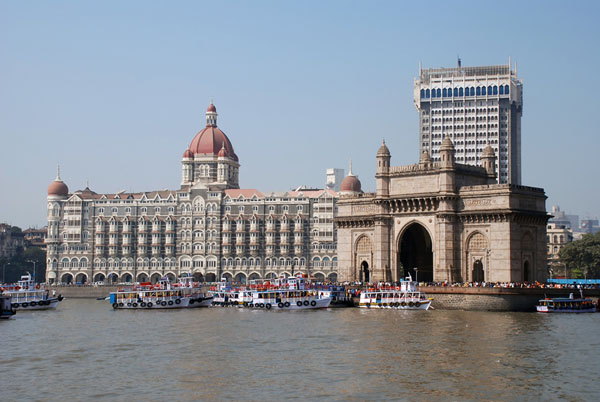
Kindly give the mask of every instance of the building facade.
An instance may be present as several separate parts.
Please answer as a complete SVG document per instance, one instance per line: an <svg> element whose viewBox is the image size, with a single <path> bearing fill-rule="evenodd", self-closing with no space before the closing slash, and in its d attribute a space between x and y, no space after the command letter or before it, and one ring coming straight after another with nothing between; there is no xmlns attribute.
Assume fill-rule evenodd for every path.
<svg viewBox="0 0 600 402"><path fill-rule="evenodd" d="M549 273L551 271L553 277L562 276L566 278L566 266L560 262L559 254L561 249L568 243L574 240L573 232L568 226L555 223L549 220L547 227L548 266Z"/></svg>
<svg viewBox="0 0 600 402"><path fill-rule="evenodd" d="M390 166L391 155L384 142L377 153L376 192L371 194L362 193L357 177L346 177L352 183L340 192L336 222L338 230L339 281L397 281L410 275L420 281L476 282L487 281L544 281L547 275L546 258L546 224L548 217L545 208L545 195L543 189L496 182L495 155L491 145L485 148L481 154L482 167L455 163L455 147L447 136L439 148L439 161L433 161L427 150L422 154L419 163L406 166Z"/></svg>
<svg viewBox="0 0 600 402"><path fill-rule="evenodd" d="M498 156L495 171L499 183L521 184L521 119L523 108L522 94L523 86L510 64L506 65L478 67L462 67L459 62L458 68L440 68L422 69L414 84L414 102L419 114L420 140L419 145L421 155L426 149L434 162L440 162L440 147L445 136L454 142L457 163L480 166L482 162L481 156L488 143Z"/></svg>
<svg viewBox="0 0 600 402"><path fill-rule="evenodd" d="M48 187L47 282L76 282L107 281L112 282L155 281L164 276L174 279L183 273L192 273L199 281L214 281L223 277L240 282L303 273L321 280L336 280L337 264L336 234L333 219L336 209L337 193L328 189L303 191L263 192L252 189L239 189L239 160L229 139L217 126L217 111L212 102L206 113L206 127L197 133L183 154L181 185L179 189L138 193L99 194L87 188L70 193L67 186L58 176Z"/></svg>

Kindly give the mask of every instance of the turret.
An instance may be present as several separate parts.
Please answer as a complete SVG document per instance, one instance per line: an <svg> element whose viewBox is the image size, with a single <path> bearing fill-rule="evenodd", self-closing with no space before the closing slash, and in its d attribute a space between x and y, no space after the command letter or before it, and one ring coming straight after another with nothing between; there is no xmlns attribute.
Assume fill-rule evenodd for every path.
<svg viewBox="0 0 600 402"><path fill-rule="evenodd" d="M496 170L495 161L496 159L494 151L488 142L488 144L481 155L482 165L486 171L490 180L496 181Z"/></svg>
<svg viewBox="0 0 600 402"><path fill-rule="evenodd" d="M377 153L376 158L377 162L376 177L376 191L378 196L387 196L389 193L389 172L391 156L390 152L383 139L382 145L381 145Z"/></svg>
<svg viewBox="0 0 600 402"><path fill-rule="evenodd" d="M445 137L440 148L440 165L441 169L440 180L440 190L444 192L455 192L455 173L454 154L455 150L452 142L449 137Z"/></svg>

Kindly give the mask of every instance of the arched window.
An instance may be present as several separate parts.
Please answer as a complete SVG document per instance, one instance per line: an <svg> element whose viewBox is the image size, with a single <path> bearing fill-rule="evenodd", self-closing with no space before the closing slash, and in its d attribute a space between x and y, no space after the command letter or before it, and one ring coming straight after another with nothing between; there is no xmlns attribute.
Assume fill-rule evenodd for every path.
<svg viewBox="0 0 600 402"><path fill-rule="evenodd" d="M505 95L508 95L509 93L509 86L507 85L505 85L504 88Z"/></svg>
<svg viewBox="0 0 600 402"><path fill-rule="evenodd" d="M459 96L458 88L454 88L454 94L455 98L457 96Z"/></svg>
<svg viewBox="0 0 600 402"><path fill-rule="evenodd" d="M470 89L470 96L475 96L475 89L476 88L472 87Z"/></svg>
<svg viewBox="0 0 600 402"><path fill-rule="evenodd" d="M437 91L437 97L441 97L441 89L438 88Z"/></svg>
<svg viewBox="0 0 600 402"><path fill-rule="evenodd" d="M487 94L489 95L493 95L491 94L493 93L492 86L488 86L487 90Z"/></svg>
<svg viewBox="0 0 600 402"><path fill-rule="evenodd" d="M498 88L499 87L495 86L493 88L493 95L498 95Z"/></svg>
<svg viewBox="0 0 600 402"><path fill-rule="evenodd" d="M430 89L427 89L425 93L427 95L424 97L429 98L430 98Z"/></svg>
<svg viewBox="0 0 600 402"><path fill-rule="evenodd" d="M459 96L463 96L463 88L461 88L463 87L459 88Z"/></svg>
<svg viewBox="0 0 600 402"><path fill-rule="evenodd" d="M425 93L424 89L421 89L420 93L420 97L423 98L425 97Z"/></svg>
<svg viewBox="0 0 600 402"><path fill-rule="evenodd" d="M481 95L486 95L486 87L484 86L482 87L481 88Z"/></svg>
<svg viewBox="0 0 600 402"><path fill-rule="evenodd" d="M476 90L476 95L479 96L481 95L481 87L477 87Z"/></svg>
<svg viewBox="0 0 600 402"><path fill-rule="evenodd" d="M502 95L504 94L504 86L502 85L500 85L499 90L499 94Z"/></svg>
<svg viewBox="0 0 600 402"><path fill-rule="evenodd" d="M445 88L443 88L443 97L447 97L448 96L447 89Z"/></svg>

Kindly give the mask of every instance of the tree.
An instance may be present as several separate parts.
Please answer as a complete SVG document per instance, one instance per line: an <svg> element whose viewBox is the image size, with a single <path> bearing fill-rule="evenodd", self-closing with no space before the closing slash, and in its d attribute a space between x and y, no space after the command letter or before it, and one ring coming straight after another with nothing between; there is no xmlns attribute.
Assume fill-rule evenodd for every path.
<svg viewBox="0 0 600 402"><path fill-rule="evenodd" d="M565 264L575 278L600 278L600 232L593 234L586 234L579 240L567 244L559 251L559 258L561 263Z"/></svg>

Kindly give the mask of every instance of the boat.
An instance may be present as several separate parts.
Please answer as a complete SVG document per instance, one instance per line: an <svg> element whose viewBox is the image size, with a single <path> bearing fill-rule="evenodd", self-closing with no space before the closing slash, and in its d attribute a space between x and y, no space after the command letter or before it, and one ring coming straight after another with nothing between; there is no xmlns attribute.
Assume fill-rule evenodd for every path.
<svg viewBox="0 0 600 402"><path fill-rule="evenodd" d="M344 286L330 285L317 285L315 290L318 290L320 294L326 297L331 297L332 301L331 302L330 307L354 307L354 302L351 295L347 293Z"/></svg>
<svg viewBox="0 0 600 402"><path fill-rule="evenodd" d="M208 293L209 296L212 297L211 304L213 306L223 306L221 307L229 306L238 305L239 303L238 299L240 290L234 288L231 282L228 282L223 276L216 286L211 287Z"/></svg>
<svg viewBox="0 0 600 402"><path fill-rule="evenodd" d="M272 289L268 290L252 291L252 300L247 307L256 308L264 308L268 310L273 308L281 310L297 310L327 308L331 304L332 298L328 296L321 295L318 290L314 289L303 290L281 289Z"/></svg>
<svg viewBox="0 0 600 402"><path fill-rule="evenodd" d="M12 298L10 296L0 295L0 319L7 319L16 314L16 312L11 302Z"/></svg>
<svg viewBox="0 0 600 402"><path fill-rule="evenodd" d="M110 293L110 299L113 309L141 309L145 310L152 309L171 309L186 308L190 305L191 293L181 286L174 287L166 277L160 280L154 285L148 282L142 283L126 288L121 288L114 292Z"/></svg>
<svg viewBox="0 0 600 402"><path fill-rule="evenodd" d="M192 308L199 307L207 307L211 306L214 298L210 295L204 293L199 283L193 281L193 276L189 275L183 275L179 278L179 282L175 286L182 289L184 295L189 296L190 300L188 306L188 307Z"/></svg>
<svg viewBox="0 0 600 402"><path fill-rule="evenodd" d="M546 313L592 313L597 312L597 306L592 299L583 297L582 293L579 298L574 298L573 293L570 293L568 298L565 297L561 298L545 298L539 301L539 303L536 307L537 312Z"/></svg>
<svg viewBox="0 0 600 402"><path fill-rule="evenodd" d="M410 276L405 280L400 282L400 286L383 286L376 288L368 289L360 294L359 308L381 309L384 308L406 310L427 310L431 307L432 298L428 298L425 293L418 291L415 283Z"/></svg>
<svg viewBox="0 0 600 402"><path fill-rule="evenodd" d="M41 288L39 284L36 284L29 273L25 275L21 276L21 279L15 285L5 286L1 294L12 297L11 305L16 310L39 310L54 309L58 306L59 302L63 300L63 296L61 295L56 296L56 292L54 289L51 296L49 290Z"/></svg>

